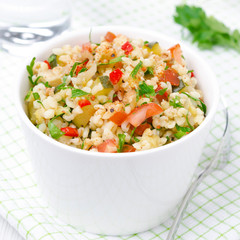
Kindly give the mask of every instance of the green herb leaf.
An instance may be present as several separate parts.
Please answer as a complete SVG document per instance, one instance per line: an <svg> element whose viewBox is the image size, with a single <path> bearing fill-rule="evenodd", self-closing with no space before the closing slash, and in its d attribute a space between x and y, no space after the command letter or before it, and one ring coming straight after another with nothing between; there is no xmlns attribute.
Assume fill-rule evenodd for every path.
<svg viewBox="0 0 240 240"><path fill-rule="evenodd" d="M88 69L86 68L82 68L79 72L78 74L86 71Z"/></svg>
<svg viewBox="0 0 240 240"><path fill-rule="evenodd" d="M166 70L170 67L167 65L165 65L167 66L163 69Z"/></svg>
<svg viewBox="0 0 240 240"><path fill-rule="evenodd" d="M157 92L157 94L162 95L167 91L167 88L163 88L165 89L162 89Z"/></svg>
<svg viewBox="0 0 240 240"><path fill-rule="evenodd" d="M40 99L40 95L36 92L33 92L33 96L35 100L36 100Z"/></svg>
<svg viewBox="0 0 240 240"><path fill-rule="evenodd" d="M130 142L132 145L132 138L137 127L135 127L132 131L130 135Z"/></svg>
<svg viewBox="0 0 240 240"><path fill-rule="evenodd" d="M178 132L174 134L175 137L179 139L191 131L192 130L188 127L182 127L177 124L176 123L176 128Z"/></svg>
<svg viewBox="0 0 240 240"><path fill-rule="evenodd" d="M48 59L49 65L50 63L51 68L53 68L57 66L57 56L55 54L51 54Z"/></svg>
<svg viewBox="0 0 240 240"><path fill-rule="evenodd" d="M83 96L90 94L91 93L88 93L82 90L78 89L72 89L72 96L71 97L73 98Z"/></svg>
<svg viewBox="0 0 240 240"><path fill-rule="evenodd" d="M136 137L134 137L134 141L137 142L141 141Z"/></svg>
<svg viewBox="0 0 240 240"><path fill-rule="evenodd" d="M183 106L181 102L180 101L180 97L179 96L175 96L175 98L170 100L169 102L170 106L173 106L175 108L180 107L178 108L183 108Z"/></svg>
<svg viewBox="0 0 240 240"><path fill-rule="evenodd" d="M72 78L74 74L77 66L81 64L83 64L87 61L89 60L87 59L82 62L75 62L72 67L69 73L69 74Z"/></svg>
<svg viewBox="0 0 240 240"><path fill-rule="evenodd" d="M188 125L191 130L194 130L194 128L190 123L188 117L189 111L186 116L186 120Z"/></svg>
<svg viewBox="0 0 240 240"><path fill-rule="evenodd" d="M52 88L52 85L51 87L47 81L46 83L42 83L46 86L44 87L51 88Z"/></svg>
<svg viewBox="0 0 240 240"><path fill-rule="evenodd" d="M107 63L102 63L98 64L99 66L102 65L106 65L113 64L119 62L121 62L123 57L125 57L125 55L123 55L112 59Z"/></svg>
<svg viewBox="0 0 240 240"><path fill-rule="evenodd" d="M130 74L132 78L136 78L136 75L141 67L142 67L143 62L141 60L135 67L132 71L131 74Z"/></svg>
<svg viewBox="0 0 240 240"><path fill-rule="evenodd" d="M33 89L31 87L30 89L26 95L24 99L24 100L28 100L31 95Z"/></svg>
<svg viewBox="0 0 240 240"><path fill-rule="evenodd" d="M180 5L176 7L176 14L174 17L175 22L181 25L189 30L193 37L192 42L198 42L199 48L206 49L210 49L216 45L223 46L235 49L236 51L240 52L240 33L237 29L231 32L229 28L212 16L207 16L202 8L193 6L189 6L185 4L186 5Z"/></svg>
<svg viewBox="0 0 240 240"><path fill-rule="evenodd" d="M204 113L205 114L206 114L207 108L205 104L199 99L193 97L187 93L186 92L182 92L182 94L184 94L190 98L191 99L195 101L199 101L201 105L197 105Z"/></svg>
<svg viewBox="0 0 240 240"><path fill-rule="evenodd" d="M136 102L140 101L139 100L139 89L135 89L136 93Z"/></svg>
<svg viewBox="0 0 240 240"><path fill-rule="evenodd" d="M193 70L188 70L187 74L188 73L191 73L195 71Z"/></svg>
<svg viewBox="0 0 240 240"><path fill-rule="evenodd" d="M148 44L150 42L148 41L144 41L144 45Z"/></svg>
<svg viewBox="0 0 240 240"><path fill-rule="evenodd" d="M101 83L104 88L113 88L113 86L110 80L109 76L100 76L99 78Z"/></svg>
<svg viewBox="0 0 240 240"><path fill-rule="evenodd" d="M117 152L122 152L124 143L125 143L125 139L126 135L124 134L118 134L119 142L119 149L118 147Z"/></svg>
<svg viewBox="0 0 240 240"><path fill-rule="evenodd" d="M33 74L33 67L35 63L36 58L34 57L31 61L29 65L26 66L26 68L28 72L29 75L28 78L31 84L34 86L37 84L37 80L41 77L38 77L33 83L33 78L32 80Z"/></svg>
<svg viewBox="0 0 240 240"><path fill-rule="evenodd" d="M73 77L76 67L82 63L80 62L75 62L72 67L69 73L70 76Z"/></svg>
<svg viewBox="0 0 240 240"><path fill-rule="evenodd" d="M51 119L48 123L48 127L50 134L53 137L51 138L58 139L65 134L65 133L60 130L54 123L53 125L53 120L60 116L64 115L63 114L59 114L61 115L58 115Z"/></svg>
<svg viewBox="0 0 240 240"><path fill-rule="evenodd" d="M155 96L156 94L153 86L152 85L148 85L144 82L140 83L139 84L139 95L141 96L145 95L146 97Z"/></svg>
<svg viewBox="0 0 240 240"><path fill-rule="evenodd" d="M43 109L44 108L43 103L39 100L37 100L38 103L42 105Z"/></svg>
<svg viewBox="0 0 240 240"><path fill-rule="evenodd" d="M152 67L147 67L147 69L145 73L143 74L146 75L154 75L154 72Z"/></svg>

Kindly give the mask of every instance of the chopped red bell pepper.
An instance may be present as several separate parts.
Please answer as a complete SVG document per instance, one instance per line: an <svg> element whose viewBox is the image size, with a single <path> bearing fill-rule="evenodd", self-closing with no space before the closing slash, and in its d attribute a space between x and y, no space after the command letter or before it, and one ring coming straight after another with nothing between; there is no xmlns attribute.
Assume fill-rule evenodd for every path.
<svg viewBox="0 0 240 240"><path fill-rule="evenodd" d="M75 70L76 76L78 76L78 74L81 70L83 67L82 65L78 65L76 68L76 72Z"/></svg>
<svg viewBox="0 0 240 240"><path fill-rule="evenodd" d="M65 133L65 136L78 137L79 133L78 135L78 130L76 128L68 127L64 127L66 128L61 128L61 131Z"/></svg>
<svg viewBox="0 0 240 240"><path fill-rule="evenodd" d="M118 68L116 69L109 74L110 80L111 81L113 85L117 84L121 78L123 74L121 70Z"/></svg>
<svg viewBox="0 0 240 240"><path fill-rule="evenodd" d="M82 109L84 106L91 105L91 102L89 100L85 99L82 99L78 101L78 104Z"/></svg>
<svg viewBox="0 0 240 240"><path fill-rule="evenodd" d="M51 69L50 63L46 60L44 62L48 65L48 69Z"/></svg>
<svg viewBox="0 0 240 240"><path fill-rule="evenodd" d="M128 41L122 45L121 49L124 50L126 55L128 55L133 49L133 47Z"/></svg>
<svg viewBox="0 0 240 240"><path fill-rule="evenodd" d="M195 75L192 71L191 73L191 78L194 77L195 77Z"/></svg>

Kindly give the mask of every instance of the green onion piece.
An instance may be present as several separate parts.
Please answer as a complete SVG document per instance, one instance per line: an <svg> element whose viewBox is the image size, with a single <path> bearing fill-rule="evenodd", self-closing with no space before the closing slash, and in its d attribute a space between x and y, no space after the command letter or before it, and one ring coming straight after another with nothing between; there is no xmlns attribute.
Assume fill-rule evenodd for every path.
<svg viewBox="0 0 240 240"><path fill-rule="evenodd" d="M122 152L124 143L125 143L125 139L126 135L124 134L118 134L119 142L119 149L118 147L117 152Z"/></svg>
<svg viewBox="0 0 240 240"><path fill-rule="evenodd" d="M57 66L57 56L55 54L51 54L48 59L49 65L50 63L51 68L53 68Z"/></svg>
<svg viewBox="0 0 240 240"><path fill-rule="evenodd" d="M148 41L144 41L144 45L148 44L150 42Z"/></svg>
<svg viewBox="0 0 240 240"><path fill-rule="evenodd" d="M167 66L163 69L166 70L170 67L166 65Z"/></svg>
<svg viewBox="0 0 240 240"><path fill-rule="evenodd" d="M91 93L88 93L82 90L78 89L72 89L72 96L71 97L73 98L82 96L90 94Z"/></svg>
<svg viewBox="0 0 240 240"><path fill-rule="evenodd" d="M131 75L132 78L136 78L136 75L141 67L143 63L141 60L135 67L132 71L130 75Z"/></svg>
<svg viewBox="0 0 240 240"><path fill-rule="evenodd" d="M36 100L40 99L40 95L36 92L33 92L33 96L35 100Z"/></svg>
<svg viewBox="0 0 240 240"><path fill-rule="evenodd" d="M188 73L191 73L195 70L188 70L187 74Z"/></svg>

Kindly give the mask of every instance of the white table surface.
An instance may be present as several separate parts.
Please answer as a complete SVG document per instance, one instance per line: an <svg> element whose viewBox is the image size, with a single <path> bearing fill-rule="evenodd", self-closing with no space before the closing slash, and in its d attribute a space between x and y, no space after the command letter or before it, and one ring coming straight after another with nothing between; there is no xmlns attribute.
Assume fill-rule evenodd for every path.
<svg viewBox="0 0 240 240"><path fill-rule="evenodd" d="M23 239L15 229L5 220L0 216L0 239L3 240L23 240Z"/></svg>

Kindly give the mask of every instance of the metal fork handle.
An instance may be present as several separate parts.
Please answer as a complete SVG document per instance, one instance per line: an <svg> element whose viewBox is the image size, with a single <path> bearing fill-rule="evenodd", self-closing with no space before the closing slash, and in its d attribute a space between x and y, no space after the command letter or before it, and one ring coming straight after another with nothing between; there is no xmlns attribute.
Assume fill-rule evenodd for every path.
<svg viewBox="0 0 240 240"><path fill-rule="evenodd" d="M218 146L217 151L215 155L212 159L211 161L205 169L201 172L197 178L191 185L187 191L183 199L176 215L169 232L166 240L174 240L177 231L183 217L183 215L195 191L199 185L204 179L207 176L213 171L217 164L217 161L222 151L223 151L223 157L228 157L229 149L230 148L225 146L227 145L229 146L230 135L229 137L229 121L228 108L224 100L223 98L222 100L224 107L224 109L226 121L223 135ZM218 165L218 169L222 168L225 165Z"/></svg>

